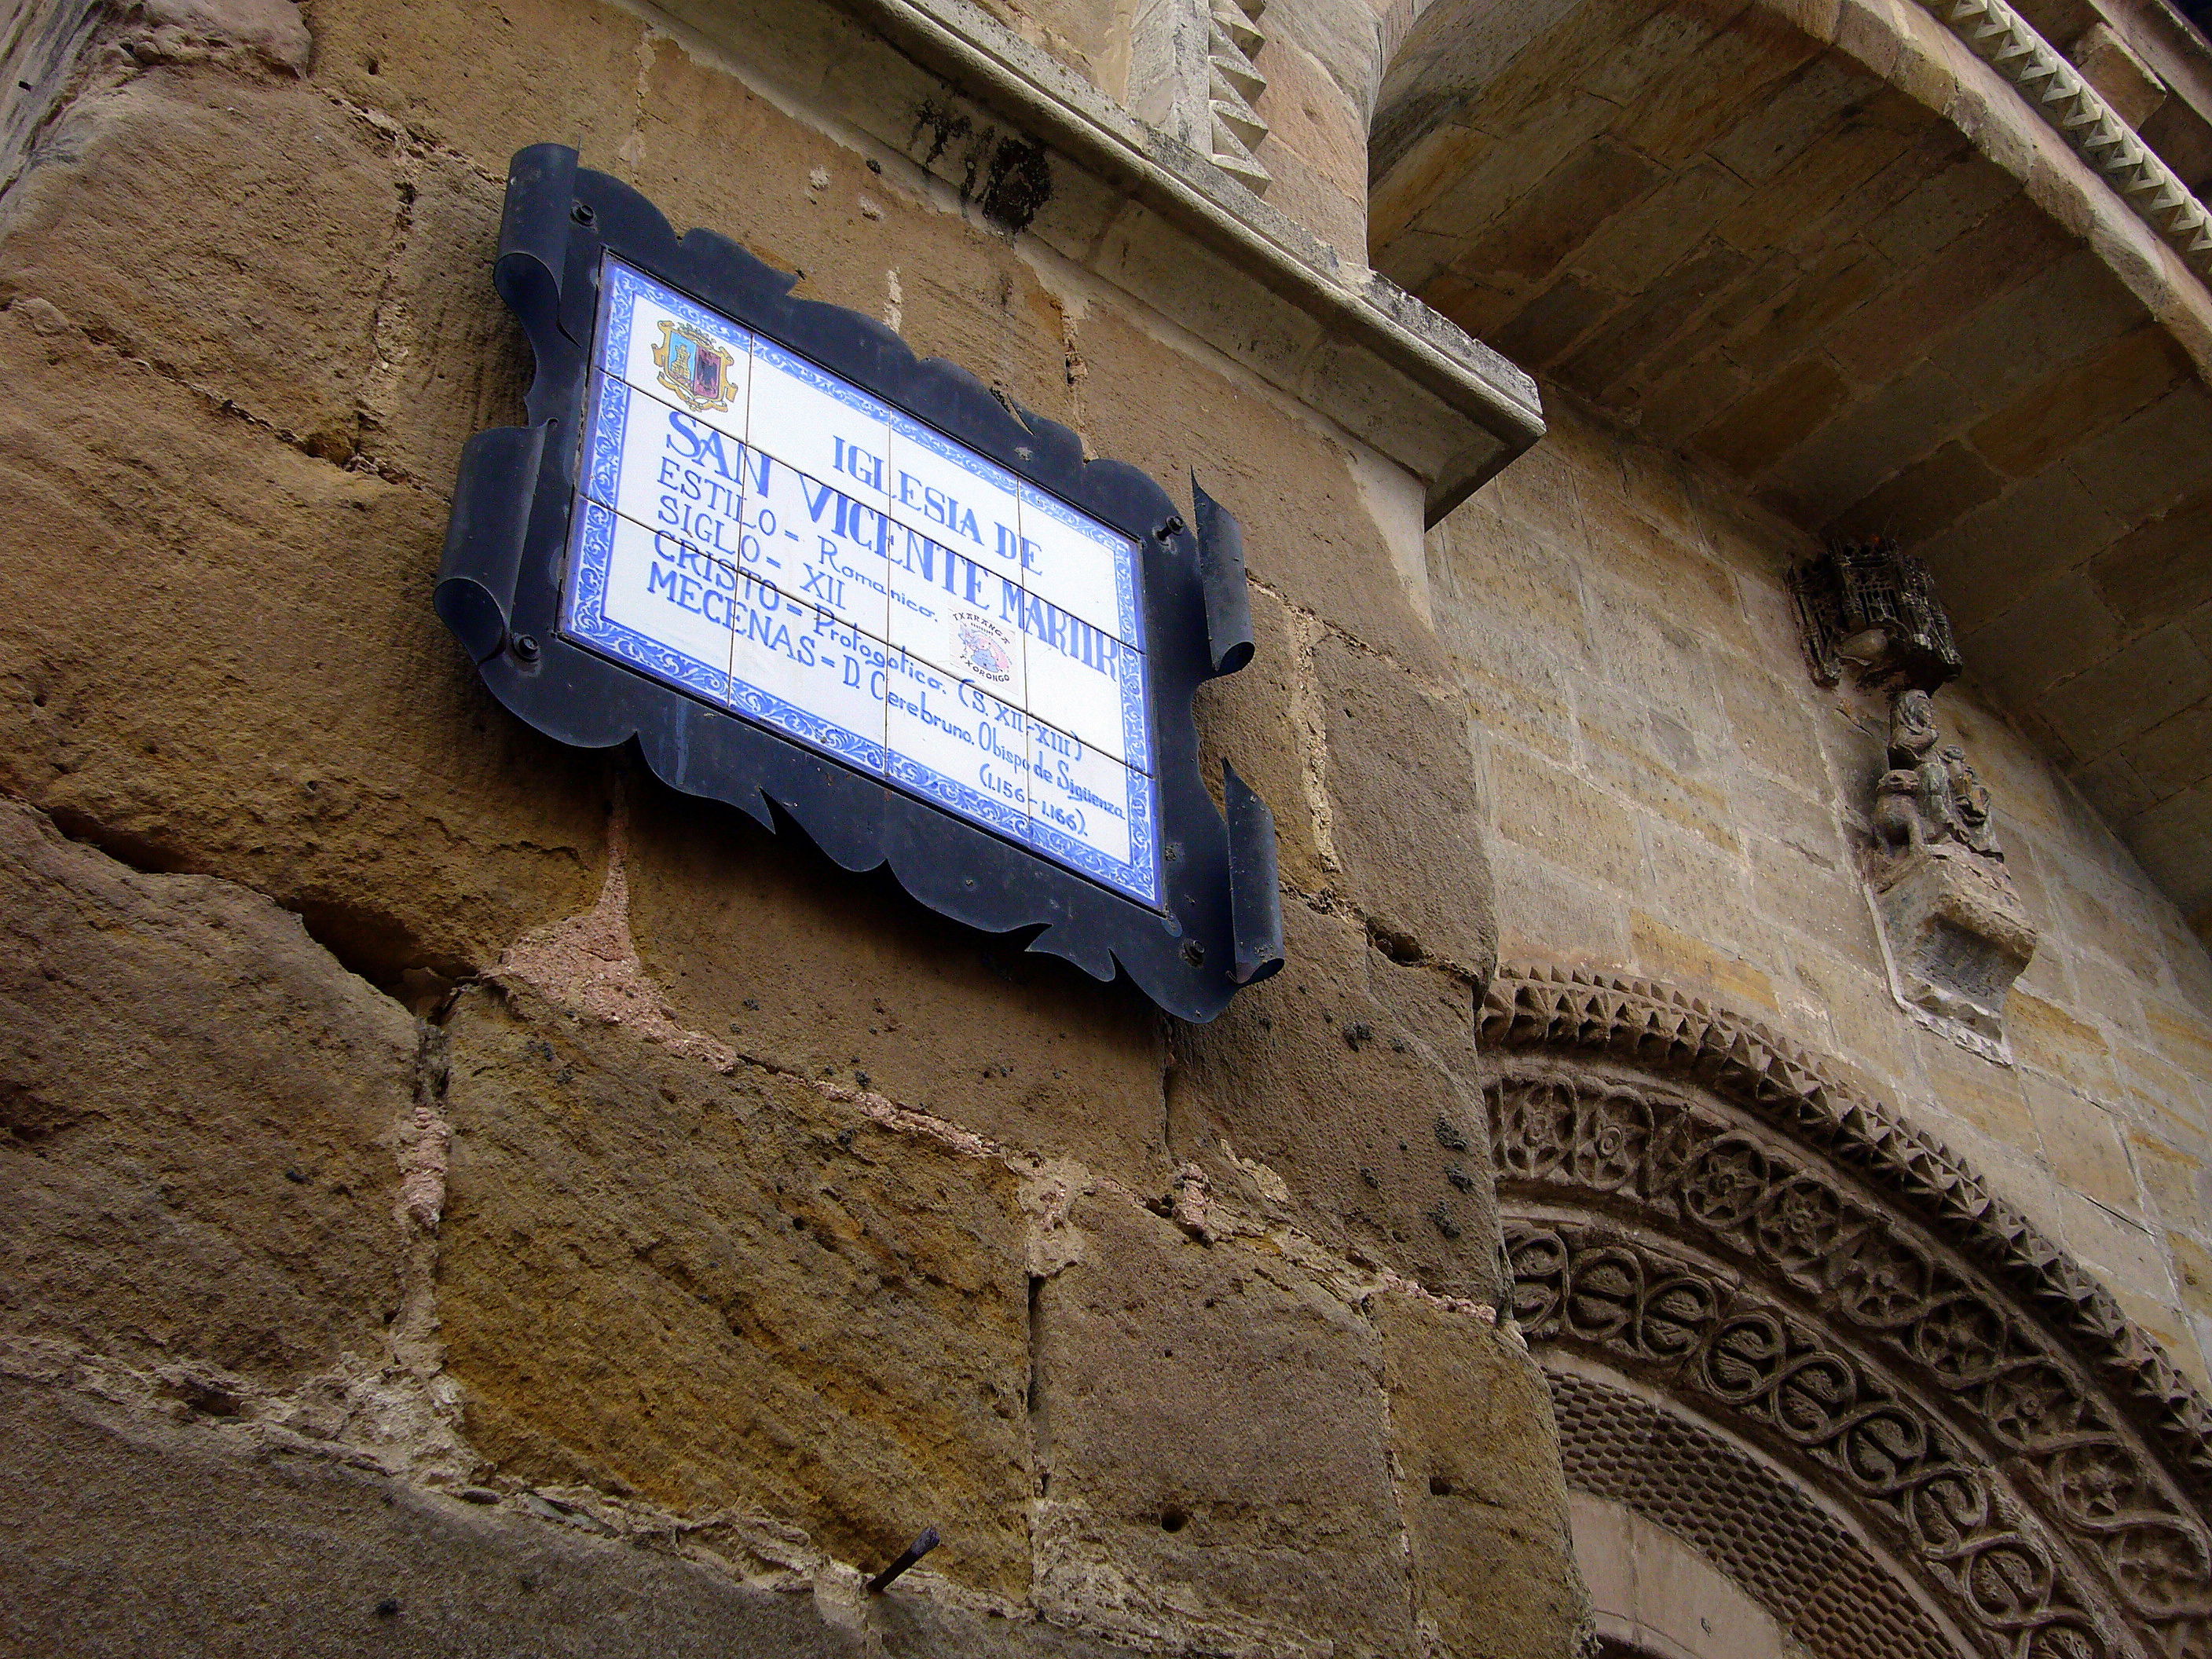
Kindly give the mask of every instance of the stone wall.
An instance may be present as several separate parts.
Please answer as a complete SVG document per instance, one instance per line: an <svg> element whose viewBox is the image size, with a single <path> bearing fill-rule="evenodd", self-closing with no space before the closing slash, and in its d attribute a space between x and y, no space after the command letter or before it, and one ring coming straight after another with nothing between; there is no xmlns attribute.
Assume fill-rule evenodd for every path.
<svg viewBox="0 0 2212 1659"><path fill-rule="evenodd" d="M88 1652L478 1651L1428 1653L1563 1659L1583 1617L1543 1384L1495 1305L1498 1248L1471 1025L1495 943L1465 700L1424 610L1418 478L1269 384L1289 348L1231 288L1190 288L1191 249L1127 225L1094 179L1048 155L1044 200L989 200L969 164L1024 137L961 114L956 95L836 11L692 7L717 33L596 0L164 1L105 9L52 100L14 112L27 162L0 198L0 492L13 532L0 556L0 1097L8 1645L64 1630ZM1112 454L1179 483L1191 469L1243 520L1261 656L1201 709L1207 739L1264 790L1281 825L1291 965L1209 1029L1171 1028L1135 995L935 921L890 887L653 783L627 756L559 750L494 706L428 605L460 442L519 416L527 353L488 281L507 156L550 139L802 276L802 293L867 310ZM927 1524L946 1541L886 1597L859 1586Z"/></svg>
<svg viewBox="0 0 2212 1659"><path fill-rule="evenodd" d="M1471 701L1499 901L1501 958L1643 974L1755 1017L1853 1069L1867 1091L1948 1143L2103 1280L2203 1387L2212 1346L2212 1193L2203 1152L2212 1115L2212 963L2186 925L2093 811L1968 678L1938 698L1939 715L1990 786L2007 862L2042 938L2005 1012L2014 1063L1993 1063L1913 1023L1893 996L1857 863L1883 748L1882 706L1846 688L1825 691L1809 676L1783 572L1811 546L1801 532L1744 507L1712 478L1607 428L1557 392L1547 398L1553 435L1431 534L1433 609Z"/></svg>

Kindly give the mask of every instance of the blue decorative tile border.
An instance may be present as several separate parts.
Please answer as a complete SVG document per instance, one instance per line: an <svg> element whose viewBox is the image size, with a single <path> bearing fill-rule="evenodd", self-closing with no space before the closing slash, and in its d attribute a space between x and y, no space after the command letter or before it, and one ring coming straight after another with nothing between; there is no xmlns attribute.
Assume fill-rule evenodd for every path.
<svg viewBox="0 0 2212 1659"><path fill-rule="evenodd" d="M514 157L494 276L536 354L526 425L478 432L465 447L434 603L495 696L535 730L583 749L630 745L675 790L726 802L777 832L797 827L846 870L884 869L930 909L1109 978L1125 972L1166 1011L1204 1021L1282 959L1271 816L1232 771L1223 777L1226 817L1200 775L1193 702L1199 684L1243 667L1253 648L1238 526L1194 481L1188 508L1136 468L1087 455L1077 434L1005 401L957 365L919 358L878 321L793 295L793 281L708 229L678 234L645 198L556 145L534 145Z"/></svg>
<svg viewBox="0 0 2212 1659"><path fill-rule="evenodd" d="M611 258L603 279L598 362L580 453L581 477L563 629L569 636L646 673L884 777L890 782L1151 906L1159 901L1156 793L1152 784L1145 659L1132 645L1142 640L1132 543L926 425L903 416L823 368ZM628 392L683 418L659 392L622 378L639 304L650 304L721 337L750 340L751 399L731 459L744 477L743 454L763 410L763 368L790 376L909 441L1011 497L1019 512L1043 514L1094 547L1111 565L1119 610L1115 633L1123 643L1114 676L1120 696L1129 855L1126 860L933 765L818 715L730 668L718 669L605 614L618 482L633 433ZM1057 726L1048 711L1021 710L1045 727ZM727 559L727 553L685 541L701 556ZM1055 649L1031 626L1032 648ZM925 521L910 526L927 537L945 533ZM634 518L631 521L657 535L676 534ZM764 441L762 453L773 456L779 447ZM1024 599L1024 620L1036 621Z"/></svg>

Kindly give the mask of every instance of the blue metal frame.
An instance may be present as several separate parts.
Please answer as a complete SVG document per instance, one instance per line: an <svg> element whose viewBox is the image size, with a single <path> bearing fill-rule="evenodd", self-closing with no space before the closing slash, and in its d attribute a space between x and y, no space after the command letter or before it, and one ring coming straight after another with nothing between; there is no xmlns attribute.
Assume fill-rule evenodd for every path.
<svg viewBox="0 0 2212 1659"><path fill-rule="evenodd" d="M513 158L495 284L523 323L537 356L526 426L479 432L465 448L435 605L501 702L538 731L578 747L611 747L635 739L653 772L676 789L732 804L774 830L779 808L841 866L857 872L887 866L913 896L939 914L994 934L1036 929L1029 950L1064 957L1103 981L1122 970L1163 1009L1188 1021L1211 1020L1239 989L1281 967L1282 934L1273 820L1264 803L1225 765L1226 822L1200 777L1192 699L1204 680L1242 668L1253 653L1239 532L1233 519L1193 483L1194 529L1158 483L1122 462L1085 459L1075 433L1022 409L1009 410L973 374L940 360L919 360L895 333L862 313L790 296L795 277L763 264L726 237L696 228L678 237L647 199L611 177L580 168L573 149L538 144ZM1137 542L1142 579L1124 599L1123 626L1147 651L1149 761L1159 801L1157 909L882 780L882 759L839 758L731 710L728 684L688 692L562 635L561 599L598 508L574 514L597 342L600 274L609 253L769 341L828 368L925 428L948 434L1018 479L1024 501L1066 503Z"/></svg>

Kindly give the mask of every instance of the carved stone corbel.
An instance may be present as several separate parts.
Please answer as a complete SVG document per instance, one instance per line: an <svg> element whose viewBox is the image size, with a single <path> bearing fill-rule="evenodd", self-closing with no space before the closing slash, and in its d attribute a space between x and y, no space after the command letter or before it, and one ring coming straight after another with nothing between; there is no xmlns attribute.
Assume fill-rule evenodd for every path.
<svg viewBox="0 0 2212 1659"><path fill-rule="evenodd" d="M1930 692L1911 687L1892 694L1887 770L1878 784L1866 872L1887 941L1894 988L1901 1000L1966 1045L2002 1059L2003 1004L2008 990L2032 957L2038 937L2004 866L2003 854L1990 827L1989 796L1958 745L1942 746Z"/></svg>
<svg viewBox="0 0 2212 1659"><path fill-rule="evenodd" d="M1976 1052L2005 1060L2002 1015L2006 995L2032 957L2038 937L2008 876L1990 820L1990 799L1960 745L1942 745L1933 697L1963 666L1925 566L1885 538L1832 548L1793 570L1791 582L1815 679L1832 686L1849 675L1861 689L1889 696L1887 770L1879 777L1869 808L1865 872L1882 930L1894 994L1916 1018Z"/></svg>

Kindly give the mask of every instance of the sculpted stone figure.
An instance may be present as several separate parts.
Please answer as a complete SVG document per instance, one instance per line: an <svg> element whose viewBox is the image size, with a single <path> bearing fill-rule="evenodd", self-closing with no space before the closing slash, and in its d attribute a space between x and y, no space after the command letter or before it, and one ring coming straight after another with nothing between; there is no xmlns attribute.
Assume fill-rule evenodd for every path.
<svg viewBox="0 0 2212 1659"><path fill-rule="evenodd" d="M2003 857L1990 823L1990 802L1988 792L1966 759L1964 750L1957 745L1946 746L1941 752L1958 838L1978 854L2001 861Z"/></svg>
<svg viewBox="0 0 2212 1659"><path fill-rule="evenodd" d="M1920 808L1920 778L1915 770L1899 769L1886 772L1878 783L1873 817L1874 835L1878 849L1893 855L1924 851L1928 840L1927 825Z"/></svg>
<svg viewBox="0 0 2212 1659"><path fill-rule="evenodd" d="M1891 705L1887 757L1891 769L1878 782L1874 833L1885 852L1919 851L1932 844L1955 841L1982 858L2002 861L2003 855L1990 825L1990 797L1957 744L1937 747L1940 737L1931 694L1914 689L1897 695ZM1911 826L1905 823L1907 778L1913 795Z"/></svg>
<svg viewBox="0 0 2212 1659"><path fill-rule="evenodd" d="M1878 787L1877 818L1882 811L1882 799L1892 796L1899 774L1909 774L1915 781L1918 833L1909 840L1911 850L1919 850L1928 843L1953 838L1956 828L1949 773L1943 760L1934 754L1940 736L1930 693L1915 688L1896 695L1891 704L1887 760L1892 769Z"/></svg>
<svg viewBox="0 0 2212 1659"><path fill-rule="evenodd" d="M1868 872L1891 948L1891 969L1898 997L1969 1048L2002 1059L2002 1017L2006 992L2032 955L2036 937L2010 881L1990 826L1990 799L1958 744L1942 745L1931 694L1917 687L1893 693L1889 708L1886 770L1878 777L1870 816L1872 856Z"/></svg>
<svg viewBox="0 0 2212 1659"><path fill-rule="evenodd" d="M1931 694L1926 691L1914 688L1899 693L1892 700L1889 723L1889 763L1893 768L1917 770L1936 743L1938 733Z"/></svg>

